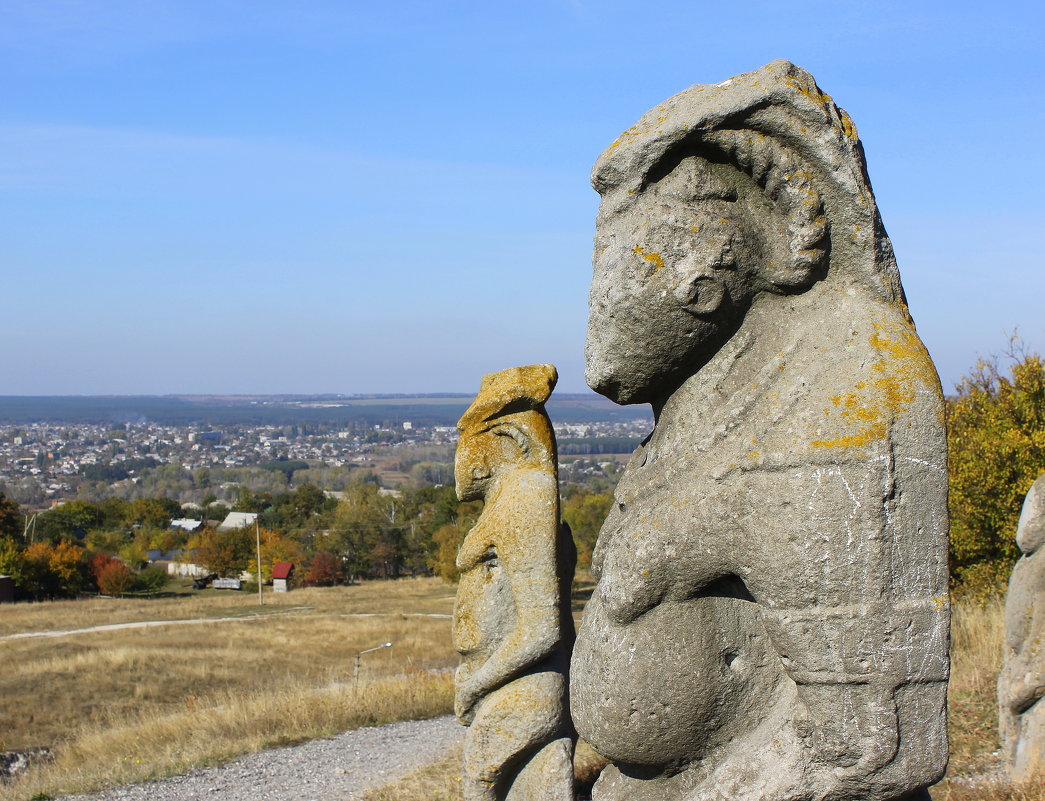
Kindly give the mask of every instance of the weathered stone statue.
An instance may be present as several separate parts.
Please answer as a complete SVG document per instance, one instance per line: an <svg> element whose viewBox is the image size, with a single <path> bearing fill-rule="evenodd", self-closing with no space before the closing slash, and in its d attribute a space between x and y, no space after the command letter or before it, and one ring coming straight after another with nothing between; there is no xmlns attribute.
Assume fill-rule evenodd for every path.
<svg viewBox="0 0 1045 801"><path fill-rule="evenodd" d="M455 468L458 497L463 500L485 499L482 515L463 541L456 559L460 577L453 623L453 642L463 658L456 675L456 711L460 721L470 727L465 744L463 785L465 801L573 801L573 730L568 711L566 675L574 632L569 598L576 556L569 529L561 524L555 436L543 406L558 379L553 365L531 365L484 376L478 396L458 424L460 435Z"/></svg>
<svg viewBox="0 0 1045 801"><path fill-rule="evenodd" d="M1025 499L1017 530L1017 543L1023 555L1016 564L1010 580L1005 606L1005 662L999 678L998 695L1001 740L1014 780L1026 780L1037 774L1045 774L1045 703L1040 702L1045 693L1045 556L1041 553L1045 540L1045 474L1035 481Z"/></svg>
<svg viewBox="0 0 1045 801"><path fill-rule="evenodd" d="M613 762L595 784L595 801L774 801L922 799L947 765L945 707L948 658L946 457L940 382L908 312L893 253L878 213L854 125L806 72L783 60L719 84L694 86L656 106L608 147L594 167L593 182L602 197L597 223L586 357L589 386L619 403L652 403L656 428L627 465L592 559L597 586L581 620L571 668L571 709L579 734Z"/></svg>

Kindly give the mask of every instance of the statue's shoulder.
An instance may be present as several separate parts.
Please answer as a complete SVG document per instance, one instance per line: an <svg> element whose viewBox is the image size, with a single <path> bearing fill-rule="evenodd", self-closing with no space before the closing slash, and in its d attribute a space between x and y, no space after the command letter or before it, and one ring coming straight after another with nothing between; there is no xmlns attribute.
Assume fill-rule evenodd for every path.
<svg viewBox="0 0 1045 801"><path fill-rule="evenodd" d="M771 452L778 452L769 462L819 463L872 459L894 449L897 440L920 451L935 462L944 443L943 398L937 373L904 305L858 295L838 292L791 321L794 327L790 346L762 368L762 374L773 379L761 382L760 438Z"/></svg>

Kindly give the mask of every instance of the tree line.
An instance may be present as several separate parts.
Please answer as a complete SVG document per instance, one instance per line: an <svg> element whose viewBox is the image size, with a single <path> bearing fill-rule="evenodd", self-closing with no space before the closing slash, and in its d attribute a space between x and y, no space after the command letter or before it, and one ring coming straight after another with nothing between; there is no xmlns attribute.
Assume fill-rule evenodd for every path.
<svg viewBox="0 0 1045 801"><path fill-rule="evenodd" d="M479 502L459 503L450 484L426 482L450 480L451 465L427 462L417 466L414 485L391 494L367 479L349 484L337 500L309 482L282 493L241 488L232 510L258 513L258 532L251 528L219 532L212 518L229 510L212 495L204 499L203 516L212 522L194 533L168 528L171 518L183 516L180 504L169 498L74 500L37 515L29 526L17 504L0 494L0 574L11 575L22 598L63 597L96 590L113 594L156 591L161 577L146 568L148 550L183 551L186 559L222 576L254 571L256 537L260 532L263 581L276 561L291 561L303 567L299 574L306 583L326 585L363 578L385 578L434 573L454 582L456 550L482 510ZM1045 468L1045 362L1039 354L1026 352L1017 340L1012 342L1004 368L997 359L979 361L946 401L949 458L950 558L952 585L959 592L984 595L1002 591L1019 553L1014 538L1024 494ZM602 477L563 486L562 516L573 532L581 567L588 566L600 526L612 505L613 479Z"/></svg>

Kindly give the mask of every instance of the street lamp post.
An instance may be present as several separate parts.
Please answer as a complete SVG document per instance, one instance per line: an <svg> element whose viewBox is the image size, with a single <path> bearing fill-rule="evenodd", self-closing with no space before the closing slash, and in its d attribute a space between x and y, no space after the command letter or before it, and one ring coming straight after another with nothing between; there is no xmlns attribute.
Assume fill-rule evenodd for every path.
<svg viewBox="0 0 1045 801"><path fill-rule="evenodd" d="M393 642L386 642L377 646L358 652L354 658L354 682L358 684L358 680L361 664L361 656L364 654L392 646Z"/></svg>

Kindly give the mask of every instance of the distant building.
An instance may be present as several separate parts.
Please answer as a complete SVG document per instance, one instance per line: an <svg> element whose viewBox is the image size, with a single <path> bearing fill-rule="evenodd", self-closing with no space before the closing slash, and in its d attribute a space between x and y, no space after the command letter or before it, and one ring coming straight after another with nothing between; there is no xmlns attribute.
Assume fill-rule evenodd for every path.
<svg viewBox="0 0 1045 801"><path fill-rule="evenodd" d="M240 512L229 512L225 519L218 527L219 531L243 528L243 527L255 524L258 517L258 513Z"/></svg>
<svg viewBox="0 0 1045 801"><path fill-rule="evenodd" d="M272 570L273 588L274 592L281 593L288 592L294 569L294 564L290 562L276 562Z"/></svg>
<svg viewBox="0 0 1045 801"><path fill-rule="evenodd" d="M197 578L208 574L208 569L191 561L195 556L195 550L167 550L151 549L146 552L147 560L152 565L165 566L168 574L181 577Z"/></svg>
<svg viewBox="0 0 1045 801"><path fill-rule="evenodd" d="M172 528L181 529L188 532L194 532L202 526L203 521L186 518L182 518L178 519L172 519L169 527Z"/></svg>

